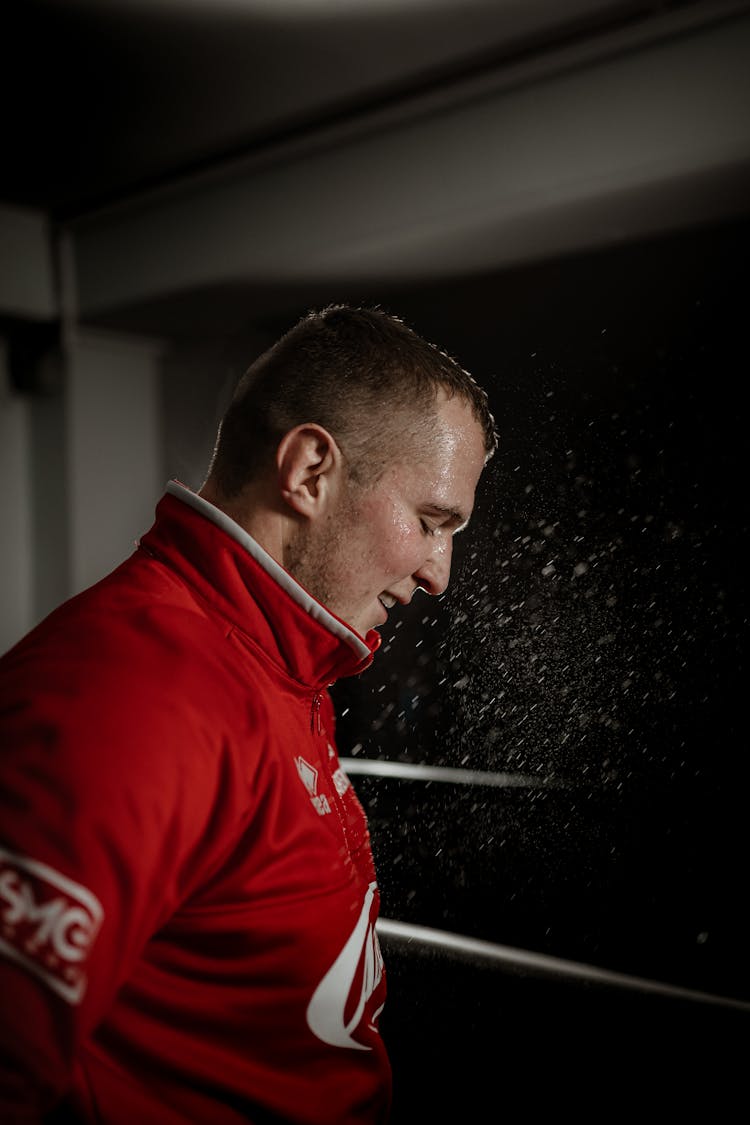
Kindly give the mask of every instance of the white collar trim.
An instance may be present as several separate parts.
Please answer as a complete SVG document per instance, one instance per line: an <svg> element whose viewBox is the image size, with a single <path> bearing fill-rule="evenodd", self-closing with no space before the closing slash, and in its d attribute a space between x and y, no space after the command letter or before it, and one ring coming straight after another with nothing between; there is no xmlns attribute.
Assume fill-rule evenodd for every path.
<svg viewBox="0 0 750 1125"><path fill-rule="evenodd" d="M370 656L372 652L362 638L315 599L234 520L214 505L176 480L170 480L166 487L167 493L184 502L214 523L228 534L248 552L251 556L279 585L285 592L315 620L348 645L362 659Z"/></svg>

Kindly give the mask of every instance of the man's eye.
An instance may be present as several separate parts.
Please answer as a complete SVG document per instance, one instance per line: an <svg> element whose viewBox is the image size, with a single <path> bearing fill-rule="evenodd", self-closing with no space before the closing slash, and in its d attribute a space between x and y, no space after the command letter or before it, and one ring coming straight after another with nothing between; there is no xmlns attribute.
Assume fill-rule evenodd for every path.
<svg viewBox="0 0 750 1125"><path fill-rule="evenodd" d="M420 521L423 532L430 535L434 535L436 529L429 526L423 518Z"/></svg>

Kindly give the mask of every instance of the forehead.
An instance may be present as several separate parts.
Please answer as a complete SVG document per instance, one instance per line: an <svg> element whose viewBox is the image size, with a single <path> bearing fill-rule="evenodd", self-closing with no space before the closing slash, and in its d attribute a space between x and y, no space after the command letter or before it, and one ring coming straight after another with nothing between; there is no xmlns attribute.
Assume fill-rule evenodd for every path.
<svg viewBox="0 0 750 1125"><path fill-rule="evenodd" d="M485 463L484 431L474 416L470 406L463 398L439 398L436 411L417 440L405 440L400 454L385 475L392 483L409 490L415 503L443 509L449 514L460 516L463 523L469 516L473 506L475 489Z"/></svg>

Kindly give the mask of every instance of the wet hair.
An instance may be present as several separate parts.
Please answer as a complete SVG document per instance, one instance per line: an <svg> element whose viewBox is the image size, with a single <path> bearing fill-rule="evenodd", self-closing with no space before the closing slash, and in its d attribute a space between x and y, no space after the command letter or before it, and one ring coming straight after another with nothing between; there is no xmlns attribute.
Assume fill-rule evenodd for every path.
<svg viewBox="0 0 750 1125"><path fill-rule="evenodd" d="M437 407L437 396L441 388L448 397L459 395L470 407L483 432L487 460L495 452L497 436L486 393L454 359L418 335L399 318L377 307L367 308L336 304L308 313L254 362L241 378L220 426L209 472L224 498L232 498L269 466L283 435L299 424L318 423L332 434L346 459L352 481L376 480L389 462L395 458L408 430L409 436L429 438Z"/></svg>

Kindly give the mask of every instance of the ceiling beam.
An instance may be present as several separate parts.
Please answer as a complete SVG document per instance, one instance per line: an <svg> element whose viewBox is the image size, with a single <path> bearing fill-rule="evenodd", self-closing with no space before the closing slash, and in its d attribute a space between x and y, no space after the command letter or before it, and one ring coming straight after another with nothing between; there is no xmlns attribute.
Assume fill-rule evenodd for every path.
<svg viewBox="0 0 750 1125"><path fill-rule="evenodd" d="M611 39L605 57L566 56L502 76L502 80L430 110L335 137L322 136L247 164L241 164L79 220L72 225L79 313L83 321L135 303L230 284L309 284L336 281L408 281L465 274L604 245L747 213L750 177L750 16L746 11L720 23L687 29L676 24L673 36L638 45Z"/></svg>

